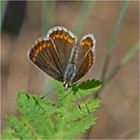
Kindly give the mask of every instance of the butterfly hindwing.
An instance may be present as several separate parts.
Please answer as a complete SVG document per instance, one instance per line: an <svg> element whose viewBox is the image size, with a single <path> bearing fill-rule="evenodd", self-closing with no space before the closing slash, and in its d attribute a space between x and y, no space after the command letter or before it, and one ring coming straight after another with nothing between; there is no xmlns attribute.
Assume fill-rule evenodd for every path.
<svg viewBox="0 0 140 140"><path fill-rule="evenodd" d="M77 70L76 75L73 81L74 82L75 82L82 78L91 68L94 64L95 60L95 45L96 41L94 37L94 36L95 35L89 34L84 37L83 38L80 42L80 52L77 65Z"/></svg>

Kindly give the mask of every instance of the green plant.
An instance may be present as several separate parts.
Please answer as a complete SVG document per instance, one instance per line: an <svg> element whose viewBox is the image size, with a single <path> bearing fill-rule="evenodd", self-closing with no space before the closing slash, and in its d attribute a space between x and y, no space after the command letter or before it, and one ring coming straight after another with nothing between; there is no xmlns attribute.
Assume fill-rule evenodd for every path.
<svg viewBox="0 0 140 140"><path fill-rule="evenodd" d="M96 120L95 113L97 109L100 105L100 100L91 98L80 101L82 100L86 97L92 95L92 93L98 90L101 86L101 81L92 80L90 81L86 81L78 85L73 85L73 87L67 91L64 90L63 86L59 82L55 82L55 86L58 90L56 91L58 96L58 100L56 103L51 100L45 98L41 99L41 98L37 96L33 96L28 93L23 92L19 92L17 95L18 110L22 114L18 117L17 117L13 115L8 116L7 120L8 126L8 127L3 134L2 138L5 139L9 139L13 138L14 139L56 139L54 138L61 139L72 139L77 137L81 134L86 132L90 127L96 123Z"/></svg>

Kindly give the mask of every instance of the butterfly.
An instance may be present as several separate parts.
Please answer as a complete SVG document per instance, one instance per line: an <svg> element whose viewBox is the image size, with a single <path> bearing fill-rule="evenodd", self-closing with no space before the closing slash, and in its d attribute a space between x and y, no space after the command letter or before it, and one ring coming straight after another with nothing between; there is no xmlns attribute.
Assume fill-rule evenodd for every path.
<svg viewBox="0 0 140 140"><path fill-rule="evenodd" d="M58 26L51 28L48 32L46 36L42 37L41 37L36 41L31 49L28 54L28 56L32 63L36 66L41 70L53 78L59 81L63 82L63 86L67 89L77 82L90 70L93 65L94 67L95 59L95 45L96 41L93 34L89 34L85 36L79 41L73 33L64 27L60 26Z"/></svg>

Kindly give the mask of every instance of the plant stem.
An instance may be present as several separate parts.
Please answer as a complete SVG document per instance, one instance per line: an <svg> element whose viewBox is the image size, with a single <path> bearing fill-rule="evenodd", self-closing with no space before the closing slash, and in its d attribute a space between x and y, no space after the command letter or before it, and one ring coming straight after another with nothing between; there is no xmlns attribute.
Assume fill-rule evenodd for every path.
<svg viewBox="0 0 140 140"><path fill-rule="evenodd" d="M43 35L46 34L47 30L51 27L52 27L53 24L54 26L55 19L54 21L55 17L55 11L54 13L55 5L55 1L42 1L42 3L41 1L42 5L41 20L41 32Z"/></svg>
<svg viewBox="0 0 140 140"><path fill-rule="evenodd" d="M80 17L78 18L77 19L75 23L74 30L74 32L78 35L80 35L82 33L86 23L87 23L88 19L90 15L93 10L93 8L95 5L95 0L94 2L92 1L86 1L84 0L80 10L79 13L80 14L76 17Z"/></svg>
<svg viewBox="0 0 140 140"><path fill-rule="evenodd" d="M105 81L107 81L104 83L108 83L116 74L131 58L138 52L139 48L139 42L137 42L128 52L121 60L113 69L107 77Z"/></svg>
<svg viewBox="0 0 140 140"><path fill-rule="evenodd" d="M120 12L120 14L117 20L115 27L114 33L112 38L108 47L106 56L105 61L103 68L103 69L102 73L101 78L104 83L104 81L106 75L110 60L111 60L112 53L115 47L115 45L119 36L121 29L121 28L123 21L125 15L128 8L129 2L130 1L124 1L124 3Z"/></svg>
<svg viewBox="0 0 140 140"><path fill-rule="evenodd" d="M105 86L106 85L110 82L113 78L124 65L128 63L131 58L138 52L139 48L139 42L138 42L133 46L131 47L125 55L116 66L112 69L110 73L104 80L104 82L102 86L96 93L95 95L94 93L94 97L96 98L99 97L99 96L101 92Z"/></svg>

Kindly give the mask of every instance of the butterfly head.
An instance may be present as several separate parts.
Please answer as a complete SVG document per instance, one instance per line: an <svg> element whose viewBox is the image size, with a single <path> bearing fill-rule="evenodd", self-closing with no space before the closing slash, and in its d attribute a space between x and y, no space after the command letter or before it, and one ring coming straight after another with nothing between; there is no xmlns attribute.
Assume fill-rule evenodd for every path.
<svg viewBox="0 0 140 140"><path fill-rule="evenodd" d="M64 80L63 85L66 91L67 90L69 90L67 89L71 87L71 83L66 81L65 82Z"/></svg>

